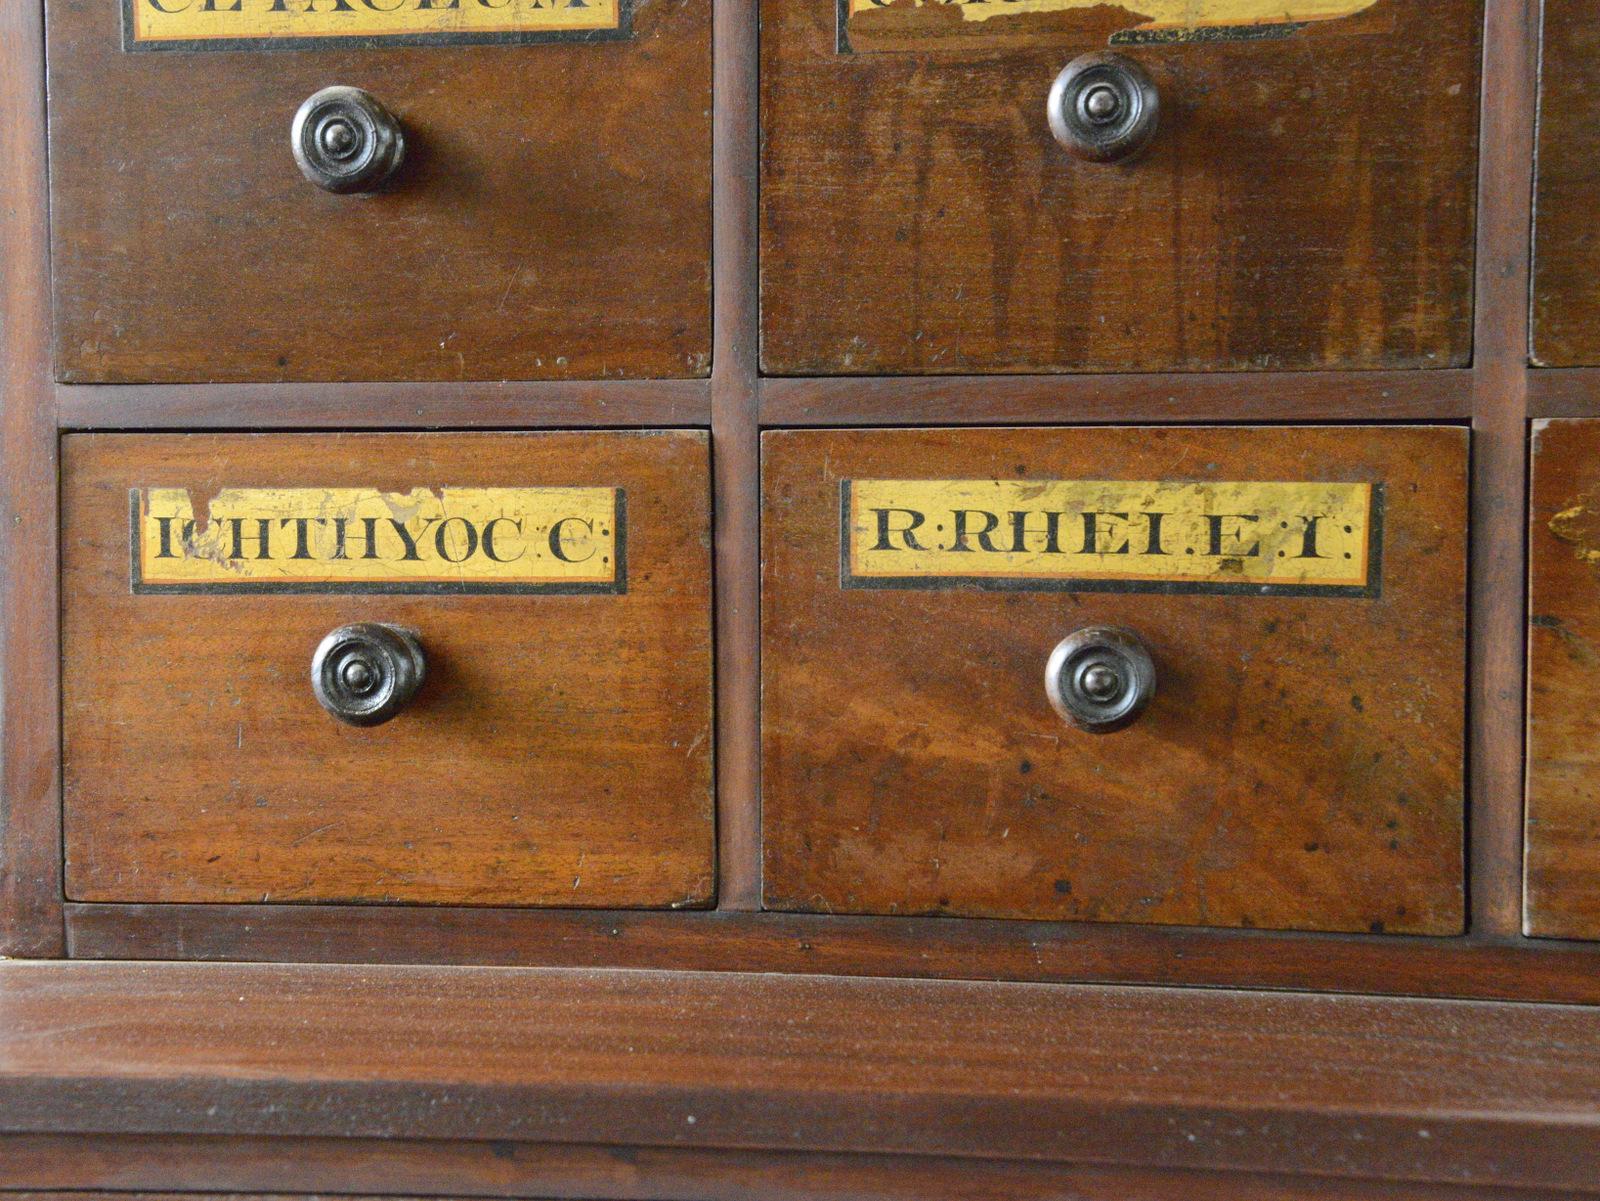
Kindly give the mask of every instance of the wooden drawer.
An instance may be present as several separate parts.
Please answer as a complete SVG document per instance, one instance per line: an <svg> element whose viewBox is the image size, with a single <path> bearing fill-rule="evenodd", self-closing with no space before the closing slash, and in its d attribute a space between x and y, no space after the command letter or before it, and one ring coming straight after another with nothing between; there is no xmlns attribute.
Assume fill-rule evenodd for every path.
<svg viewBox="0 0 1600 1201"><path fill-rule="evenodd" d="M1310 0L1273 6L1225 0L1118 7L1077 0L1030 0L1012 5L856 0L762 0L762 315L764 368L778 375L1448 366L1469 360L1481 4L1476 0ZM1071 59L1108 48L1140 63L1159 93L1160 129L1143 157L1130 165L1078 162L1053 140L1045 109L1054 78Z"/></svg>
<svg viewBox="0 0 1600 1201"><path fill-rule="evenodd" d="M72 381L424 380L704 376L709 364L710 5L672 0L594 0L590 5L518 5L511 24L523 33L478 29L490 5L289 5L290 15L272 18L267 0L228 5L127 0L128 19L156 39L201 34L199 41L124 44L122 5L95 0L49 0L50 128L57 369ZM367 89L403 126L405 160L384 191L366 196L329 194L303 178L290 149L290 124L304 100L331 84ZM543 44L475 44L475 40L548 37ZM227 40L241 27L291 35ZM413 34L456 19L467 32ZM405 45L412 35L449 45Z"/></svg>
<svg viewBox="0 0 1600 1201"><path fill-rule="evenodd" d="M1467 433L1457 427L796 431L764 435L763 656L765 903L773 909L1445 934L1462 930ZM1109 734L1079 729L1053 711L1045 683L1054 650L1073 633L1107 627L1128 631L1153 660L1154 698L1132 724ZM1127 681L1133 651L1113 665Z"/></svg>
<svg viewBox="0 0 1600 1201"><path fill-rule="evenodd" d="M1600 185L1600 4L1594 0L1545 0L1543 8L1532 287L1532 351L1534 362L1555 367L1600 364L1600 300L1592 283L1600 269L1600 225L1595 221L1594 197Z"/></svg>
<svg viewBox="0 0 1600 1201"><path fill-rule="evenodd" d="M488 435L72 435L63 440L63 700L67 895L73 900L172 902L427 902L459 904L664 907L703 904L713 893L708 446L704 433ZM325 635L355 622L412 633L426 661L420 689L391 721L369 727L344 724L313 695L313 657ZM357 703L406 671L366 643L345 641L320 664L329 700Z"/></svg>
<svg viewBox="0 0 1600 1201"><path fill-rule="evenodd" d="M1600 420L1560 420L1536 423L1533 431L1529 542L1530 564L1526 830L1525 835L1525 925L1529 935L1600 939L1600 717L1594 701L1600 693L1600 658L1595 649L1600 627Z"/></svg>

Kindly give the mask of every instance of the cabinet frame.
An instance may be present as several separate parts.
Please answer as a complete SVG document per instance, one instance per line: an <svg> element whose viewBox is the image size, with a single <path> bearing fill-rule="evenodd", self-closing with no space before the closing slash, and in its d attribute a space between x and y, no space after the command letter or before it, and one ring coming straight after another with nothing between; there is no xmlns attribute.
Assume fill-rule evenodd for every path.
<svg viewBox="0 0 1600 1201"><path fill-rule="evenodd" d="M1275 1199L1320 1195L1335 1175L1350 1198L1489 1198L1593 1187L1593 1081L1551 1092L1538 1072L1501 1074L1516 1087L1485 1089L1482 1057L1522 1058L1508 1035L1584 1053L1600 1046L1592 1014L1509 1002L1600 1003L1600 944L1524 938L1521 906L1527 436L1531 418L1600 415L1600 369L1529 368L1528 273L1540 0L1486 0L1473 363L1466 369L1337 373L761 380L757 367L756 18L752 0L700 0L714 5L714 367L709 381L423 385L56 386L51 377L42 13L40 0L0 0L0 247L0 565L0 956L69 962L0 965L0 994L45 999L0 1058L0 1089L12 1107L0 1123L0 1190L161 1189L598 1197L741 1196L784 1180L783 1196L925 1197L957 1180L995 1197L1154 1195ZM1440 421L1473 429L1469 695L1469 932L1454 938L1295 934L977 920L850 918L759 911L758 437L763 426L1161 423L1173 421ZM653 427L709 426L714 439L719 906L695 913L65 903L61 877L57 457L64 430ZM701 1065L675 1088L642 1088L618 1111L615 1088L640 1085L638 1059L578 1078L478 1088L480 1123L446 1142L434 1120L400 1122L401 1107L423 1096L416 1079L383 1078L362 1055L337 1056L348 1106L325 1108L328 1079L259 1068L262 1029L238 990L304 979L305 970L236 962L538 964L522 1002L586 993L601 968L652 968L618 1004L628 1030L668 1027L705 1048L726 1034L715 999L750 999L806 1019L811 1054L835 1061L860 1050L856 1031L917 993L921 1012L979 1013L1043 990L1006 981L1140 984L1370 994L1370 998L1303 998L1234 991L1219 999L1253 1048L1263 1033L1282 1035L1294 1056L1225 1086L1237 1057L1225 1046L1208 1063L1207 1087L1240 1100L1236 1113L1189 1103L1148 1083L1218 1032L1208 1018L1141 1044L1148 1113L1210 1133L1259 1119L1284 1074L1309 1084L1305 1104L1245 1138L1115 1145L1118 1108L1069 1152L1028 1145L1017 1132L1047 1135L1083 1101L1062 1090L1025 1114L1012 1103L1004 1146L973 1144L958 1096L920 1123L889 1094L866 1090L785 1145L759 1144L755 1125L686 1124L686 1101L736 1107L753 1095ZM1429 1006L1440 1032L1397 1058L1361 1058L1307 1013L1354 1006L1371 1038ZM320 991L271 1033L337 1028L353 988L384 1007L386 968L321 968ZM811 1063L775 1021L746 1045L779 1069L766 1090L779 1115L802 1094L780 1087ZM1078 988L1155 1018L1189 1002L1171 991ZM610 1096L612 1105L569 1127L516 1125L546 1101L554 1112ZM214 1063L183 1063L186 1030L228 1022ZM910 1022L876 1047L909 1072L924 1070ZM576 1006L571 1036L603 1048L613 1014ZM1060 1027L1037 1017L1002 1029L1014 1055ZM1391 1097L1396 1081L1428 1082L1426 1114ZM1074 1037L1089 1051L1111 1026L1090 1008ZM132 1049L142 1056L128 1092L107 1085ZM98 960L178 958L233 963L134 966ZM972 1055L966 1038L940 1045L941 1054ZM468 977L443 971L430 997ZM48 1072L25 1059L56 1046ZM73 1128L74 1102L98 1104ZM1479 998L1469 1007L1410 998ZM451 1011L482 1021L465 997Z"/></svg>
<svg viewBox="0 0 1600 1201"><path fill-rule="evenodd" d="M475 384L59 385L51 381L42 14L35 0L2 0L0 18L0 171L12 202L0 211L0 287L9 344L0 362L0 512L3 764L0 769L0 954L35 957L367 960L812 971L865 975L1200 984L1600 1003L1600 946L1522 937L1521 858L1527 436L1530 418L1600 414L1600 369L1541 370L1528 367L1528 275L1540 0L1486 0L1473 361L1470 368L1384 372L895 378L761 379L757 364L757 19L750 0L714 2L714 363L710 380ZM1474 430L1469 689L1469 932L1459 939L1306 935L956 920L851 919L759 911L758 438L761 428L816 425L1161 423L1184 422L1431 421L1468 424ZM56 465L59 435L66 430L672 427L709 425L714 438L719 896L716 910L699 914L494 910L378 910L341 906L159 906L67 904L61 893Z"/></svg>

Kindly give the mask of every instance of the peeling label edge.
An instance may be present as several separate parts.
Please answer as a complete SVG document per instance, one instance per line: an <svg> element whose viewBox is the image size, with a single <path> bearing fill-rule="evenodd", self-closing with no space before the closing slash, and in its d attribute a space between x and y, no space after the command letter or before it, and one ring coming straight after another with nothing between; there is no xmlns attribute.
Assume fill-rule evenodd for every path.
<svg viewBox="0 0 1600 1201"><path fill-rule="evenodd" d="M121 0L121 49L126 53L167 52L206 52L297 51L323 49L358 50L455 45L521 45L555 43L597 43L632 40L634 0L618 0L618 23L615 29L587 30L531 30L430 33L279 36L137 40L134 36L133 0Z"/></svg>
<svg viewBox="0 0 1600 1201"><path fill-rule="evenodd" d="M1245 25L1149 29L1132 28L1115 32L1107 40L1108 46L1147 46L1225 44L1282 40L1295 36L1314 21L1303 20ZM917 54L944 48L933 45L858 52L851 45L849 39L850 0L836 0L836 54L854 57L861 53ZM944 39L953 48L982 49L982 35L975 33L968 37Z"/></svg>
<svg viewBox="0 0 1600 1201"><path fill-rule="evenodd" d="M627 542L628 529L626 489L614 487L614 572L611 581L515 583L478 582L463 580L441 581L353 581L349 582L241 580L237 581L151 582L143 579L143 487L130 488L130 591L135 595L229 595L234 594L335 595L625 595L628 591Z"/></svg>

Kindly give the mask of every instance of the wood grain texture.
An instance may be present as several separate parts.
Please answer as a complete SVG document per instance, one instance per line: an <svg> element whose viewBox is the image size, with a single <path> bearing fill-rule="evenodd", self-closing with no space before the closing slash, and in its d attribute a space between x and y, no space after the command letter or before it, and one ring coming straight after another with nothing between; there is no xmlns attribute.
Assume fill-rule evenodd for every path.
<svg viewBox="0 0 1600 1201"><path fill-rule="evenodd" d="M607 43L208 53L122 53L117 5L90 0L51 0L50 13L52 182L57 370L68 381L474 380L705 375L710 351L710 22L705 0L635 0L633 39ZM301 178L288 147L289 121L304 98L332 83L367 87L406 127L407 162L389 191L362 199L326 194Z"/></svg>
<svg viewBox="0 0 1600 1201"><path fill-rule="evenodd" d="M0 177L0 438L0 956L57 956L65 950L61 903L58 647L56 492L56 440L50 408L49 365L48 245L42 12L35 3L0 2Z"/></svg>
<svg viewBox="0 0 1600 1201"><path fill-rule="evenodd" d="M1463 929L1465 431L1443 427L1373 429L794 431L767 434L764 443L764 897L769 908L851 913L926 914L1445 934ZM1124 479L1383 481L1385 496L1382 596L1372 599L840 588L840 479ZM1145 640L1158 664L1157 700L1133 728L1105 737L1070 730L1045 702L1042 671L1052 647L1074 628L1128 625Z"/></svg>
<svg viewBox="0 0 1600 1201"><path fill-rule="evenodd" d="M761 383L761 422L767 427L932 425L1107 424L1226 421L1465 420L1471 417L1472 372L1463 368L1426 371L1219 373L1140 373L1124 375L1058 375L766 378Z"/></svg>
<svg viewBox="0 0 1600 1201"><path fill-rule="evenodd" d="M1532 1188L1589 1189L1600 1171L1593 1058L1600 1053L1600 1011L1580 1008L1163 990L662 973L61 963L0 965L0 1132L431 1138L723 1149L957 1156L1192 1170L1216 1169Z"/></svg>
<svg viewBox="0 0 1600 1201"><path fill-rule="evenodd" d="M1600 939L1600 723L1592 700L1600 686L1600 483L1600 423L1587 420L1536 422L1534 429L1529 525L1528 692L1525 923L1529 935Z"/></svg>
<svg viewBox="0 0 1600 1201"><path fill-rule="evenodd" d="M1316 934L1091 923L704 911L673 912L283 905L120 905L67 904L69 954L80 959L423 964L791 973L877 977L1222 987L1487 1000L1523 1000L1600 1006L1600 947L1590 943Z"/></svg>
<svg viewBox="0 0 1600 1201"><path fill-rule="evenodd" d="M1528 416L1533 419L1571 417L1600 417L1600 371L1593 368L1552 369L1542 368L1527 372L1527 390Z"/></svg>
<svg viewBox="0 0 1600 1201"><path fill-rule="evenodd" d="M1473 931L1486 939L1514 939L1522 930L1523 681L1524 677L1526 536L1528 386L1529 254L1537 61L1538 3L1527 0L1487 0L1481 136L1488 150L1480 161L1478 248L1474 321L1471 602L1470 606L1468 807L1470 812L1469 903Z"/></svg>
<svg viewBox="0 0 1600 1201"><path fill-rule="evenodd" d="M1600 230L1595 222L1593 198L1600 185L1600 5L1593 0L1543 0L1532 293L1532 358L1535 364L1562 367L1600 364L1600 298L1593 282L1600 269Z"/></svg>
<svg viewBox="0 0 1600 1201"><path fill-rule="evenodd" d="M288 1190L379 1196L410 1188L429 1196L604 1198L608 1201L1028 1201L1564 1201L1575 1195L1564 1191L1469 1187L1256 1173L1168 1171L1100 1165L1069 1165L984 1159L556 1145L508 1142L451 1144L418 1140L290 1140L234 1137L0 1136L0 1186L15 1201L110 1201L134 1189L171 1188L230 1190L217 1196L289 1201ZM139 1194L143 1201L175 1201L175 1197ZM120 1190L104 1196L85 1191L99 1188Z"/></svg>
<svg viewBox="0 0 1600 1201"><path fill-rule="evenodd" d="M548 381L453 383L357 383L314 385L254 384L136 385L55 385L56 419L63 430L247 430L502 428L660 428L709 425L711 387L706 380Z"/></svg>
<svg viewBox="0 0 1600 1201"><path fill-rule="evenodd" d="M168 901L390 901L587 906L703 904L713 893L709 505L705 434L414 435L71 435L65 440L63 514L65 796L68 894L77 899ZM129 590L128 497L130 487L185 487L198 499L227 486L363 486L385 491L472 486L622 486L628 497L628 592L618 596L135 595ZM330 629L355 620L389 621L417 630L429 659L428 679L410 709L388 725L364 730L339 725L316 705L307 676L311 652Z"/></svg>
<svg viewBox="0 0 1600 1201"><path fill-rule="evenodd" d="M1416 367L1464 365L1471 349L1472 244L1481 4L1476 0L1382 0L1358 16L1315 24L1285 39L1132 48L1162 92L1162 129L1146 158L1130 166L1082 165L1050 139L1044 99L1059 68L1127 25L1128 8L1104 7L1064 14L1028 48L852 55L835 53L835 5L807 0L763 0L763 366L778 375Z"/></svg>
<svg viewBox="0 0 1600 1201"><path fill-rule="evenodd" d="M716 323L712 394L712 416L717 625L717 756L719 865L719 903L726 908L759 909L759 587L759 453L758 304L756 271L758 106L757 13L750 0L713 0L717 110L713 162L718 202L714 226Z"/></svg>

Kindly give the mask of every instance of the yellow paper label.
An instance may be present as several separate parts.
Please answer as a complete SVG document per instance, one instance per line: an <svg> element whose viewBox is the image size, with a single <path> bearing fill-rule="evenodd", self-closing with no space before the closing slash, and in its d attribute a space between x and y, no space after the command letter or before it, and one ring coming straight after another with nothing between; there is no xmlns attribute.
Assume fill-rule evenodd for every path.
<svg viewBox="0 0 1600 1201"><path fill-rule="evenodd" d="M189 490L178 488L135 489L131 494L133 585L135 592L554 592L559 593L622 592L626 589L624 492L612 487L442 488L393 493L357 488L241 488L223 489L198 507Z"/></svg>
<svg viewBox="0 0 1600 1201"><path fill-rule="evenodd" d="M842 484L843 581L846 587L932 588L958 586L1027 589L1377 595L1381 533L1381 486L1367 483L1030 480L851 480Z"/></svg>
<svg viewBox="0 0 1600 1201"><path fill-rule="evenodd" d="M332 39L398 39L407 43L525 41L626 36L629 0L124 0L124 40L126 48L247 48L254 43L294 43Z"/></svg>
<svg viewBox="0 0 1600 1201"><path fill-rule="evenodd" d="M1137 3L1107 3L1103 0L840 0L841 50L861 38L855 49L906 49L917 45L936 46L942 41L967 35L992 37L1049 36L1050 30L1039 19L1080 12L1101 26L1119 11L1128 15L1124 27L1112 30L1111 43L1139 42L1237 40L1287 36L1308 23L1346 18L1373 7L1377 0L1141 0Z"/></svg>

